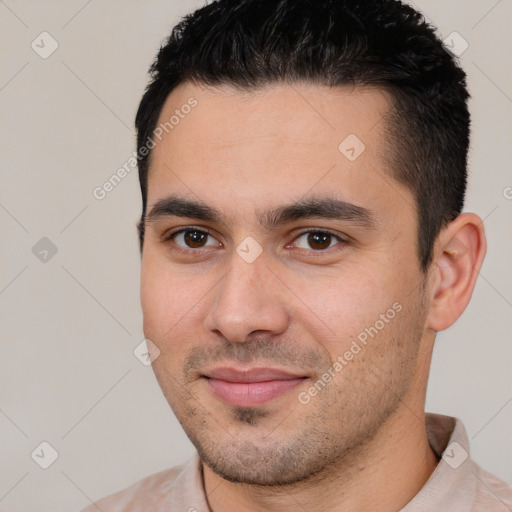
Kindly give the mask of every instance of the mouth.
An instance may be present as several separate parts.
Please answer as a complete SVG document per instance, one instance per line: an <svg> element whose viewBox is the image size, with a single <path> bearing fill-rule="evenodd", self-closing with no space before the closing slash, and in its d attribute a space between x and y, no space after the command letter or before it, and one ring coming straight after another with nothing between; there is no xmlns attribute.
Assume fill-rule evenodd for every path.
<svg viewBox="0 0 512 512"><path fill-rule="evenodd" d="M253 368L244 371L226 367L212 369L203 376L214 395L227 405L238 407L257 407L285 394L303 383L309 377L302 375L294 374L271 368Z"/></svg>

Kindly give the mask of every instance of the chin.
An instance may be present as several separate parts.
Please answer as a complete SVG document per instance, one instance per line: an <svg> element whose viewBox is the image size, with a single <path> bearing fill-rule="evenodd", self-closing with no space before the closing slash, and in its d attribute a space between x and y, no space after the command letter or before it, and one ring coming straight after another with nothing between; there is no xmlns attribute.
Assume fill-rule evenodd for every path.
<svg viewBox="0 0 512 512"><path fill-rule="evenodd" d="M259 445L255 444L254 436L248 435L248 440L242 441L239 436L236 442L226 441L224 445L210 439L204 444L192 440L204 464L220 477L230 482L258 486L282 486L295 484L307 480L324 470L330 463L327 457L316 450L314 456L306 452L304 445L300 449L297 443L290 439L287 443L277 439L275 443L268 443L268 432L266 432Z"/></svg>

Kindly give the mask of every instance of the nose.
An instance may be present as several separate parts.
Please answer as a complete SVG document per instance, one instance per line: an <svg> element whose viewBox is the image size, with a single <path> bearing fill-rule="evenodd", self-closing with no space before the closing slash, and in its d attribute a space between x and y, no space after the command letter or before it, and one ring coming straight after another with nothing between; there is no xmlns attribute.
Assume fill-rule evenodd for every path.
<svg viewBox="0 0 512 512"><path fill-rule="evenodd" d="M251 263L244 261L238 254L234 253L231 259L226 273L215 288L213 301L205 318L205 325L206 329L219 335L230 342L246 342L249 337L256 334L267 336L278 335L285 331L289 323L290 314L287 310L285 293L282 283L267 266L263 255Z"/></svg>

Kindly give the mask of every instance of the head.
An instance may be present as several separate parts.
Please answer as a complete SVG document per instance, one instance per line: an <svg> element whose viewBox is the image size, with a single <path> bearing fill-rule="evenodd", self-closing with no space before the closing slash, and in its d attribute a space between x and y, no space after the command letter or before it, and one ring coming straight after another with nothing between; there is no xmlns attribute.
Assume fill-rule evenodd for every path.
<svg viewBox="0 0 512 512"><path fill-rule="evenodd" d="M434 241L441 228L462 212L466 185L466 167L470 119L467 107L468 96L465 74L419 13L398 1L379 2L374 0L357 2L345 1L268 1L257 2L214 2L190 15L175 27L151 68L152 80L140 104L136 119L138 150L146 146L148 139L154 140L161 112L167 98L177 85L187 82L216 86L226 84L243 91L257 90L269 85L281 83L293 84L305 82L332 88L373 86L388 92L392 107L386 114L386 124L390 177L405 185L413 195L417 212L417 253L424 271L430 263ZM143 203L140 231L141 247L144 239L144 222L147 205L147 184L152 152L140 153L139 174Z"/></svg>
<svg viewBox="0 0 512 512"><path fill-rule="evenodd" d="M196 11L176 26L151 68L152 78L136 116L143 211L139 228L142 254L142 298L145 334L162 352L153 365L164 394L207 465L229 480L266 485L297 482L317 474L341 459L353 457L393 417L401 417L404 400L422 408L434 333L452 324L466 307L485 248L482 229L475 217L461 214L464 199L469 128L465 75L418 12L397 1L370 1L252 0L218 1ZM225 384L245 373L268 383L260 386Z"/></svg>

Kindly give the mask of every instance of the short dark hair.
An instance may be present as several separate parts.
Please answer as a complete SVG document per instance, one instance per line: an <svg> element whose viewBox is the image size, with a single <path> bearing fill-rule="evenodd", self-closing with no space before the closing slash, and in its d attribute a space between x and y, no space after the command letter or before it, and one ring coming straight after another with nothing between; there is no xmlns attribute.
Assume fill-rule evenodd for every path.
<svg viewBox="0 0 512 512"><path fill-rule="evenodd" d="M386 148L391 176L409 188L415 198L418 218L418 254L422 270L426 271L431 263L434 242L442 227L455 218L463 208L467 174L466 169L470 121L467 103L466 75L423 16L411 7L397 0L218 0L183 18L163 45L150 69L151 80L140 103L136 117L138 151L152 135L167 97L177 85L187 81L208 86L230 85L245 91L276 83L309 83L331 87L347 85L375 86L390 92L392 108L386 117L388 134ZM142 250L147 199L147 184L151 153L139 159L139 175L143 204L139 233Z"/></svg>

